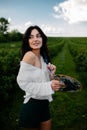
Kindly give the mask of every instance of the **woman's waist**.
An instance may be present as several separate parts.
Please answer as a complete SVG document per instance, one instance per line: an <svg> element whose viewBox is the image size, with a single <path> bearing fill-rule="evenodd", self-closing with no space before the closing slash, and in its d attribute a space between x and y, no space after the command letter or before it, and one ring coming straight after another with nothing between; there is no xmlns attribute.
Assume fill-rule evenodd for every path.
<svg viewBox="0 0 87 130"><path fill-rule="evenodd" d="M47 96L41 96L43 97L32 95L32 96L27 94L27 95L24 96L25 100L24 98L24 103L28 102L31 98L32 99L39 101L52 101L52 96L51 95Z"/></svg>

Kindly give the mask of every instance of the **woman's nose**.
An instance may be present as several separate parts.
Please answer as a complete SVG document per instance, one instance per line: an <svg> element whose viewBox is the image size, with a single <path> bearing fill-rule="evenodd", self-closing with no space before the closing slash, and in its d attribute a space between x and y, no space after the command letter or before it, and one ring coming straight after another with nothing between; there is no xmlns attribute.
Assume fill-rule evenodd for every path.
<svg viewBox="0 0 87 130"><path fill-rule="evenodd" d="M33 39L33 40L37 40L38 39L35 35Z"/></svg>

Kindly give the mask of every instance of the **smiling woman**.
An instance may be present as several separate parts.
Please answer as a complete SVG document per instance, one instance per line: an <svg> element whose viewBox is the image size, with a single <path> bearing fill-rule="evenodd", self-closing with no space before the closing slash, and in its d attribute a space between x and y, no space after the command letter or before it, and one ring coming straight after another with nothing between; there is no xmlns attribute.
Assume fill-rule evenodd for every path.
<svg viewBox="0 0 87 130"><path fill-rule="evenodd" d="M47 42L47 38L46 36L41 29L37 26L30 26L26 31L23 37L22 53L22 57L19 72L17 77L17 81L18 83L20 88L24 91L25 91L24 102L21 109L20 116L20 125L26 130L27 127L27 130L28 130L32 129L37 130L39 126L39 130L51 130L51 120L49 108L49 102L53 101L52 100L52 95L54 92L59 90L62 84L57 80L54 80L53 78L56 71L56 66L50 63L49 64L50 60L48 53Z"/></svg>

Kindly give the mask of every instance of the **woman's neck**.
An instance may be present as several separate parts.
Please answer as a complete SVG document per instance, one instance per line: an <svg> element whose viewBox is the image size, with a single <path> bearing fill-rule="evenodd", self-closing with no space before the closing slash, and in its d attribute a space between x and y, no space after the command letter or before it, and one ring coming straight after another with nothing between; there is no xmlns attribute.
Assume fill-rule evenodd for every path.
<svg viewBox="0 0 87 130"><path fill-rule="evenodd" d="M33 53L39 58L40 58L40 50L32 50Z"/></svg>

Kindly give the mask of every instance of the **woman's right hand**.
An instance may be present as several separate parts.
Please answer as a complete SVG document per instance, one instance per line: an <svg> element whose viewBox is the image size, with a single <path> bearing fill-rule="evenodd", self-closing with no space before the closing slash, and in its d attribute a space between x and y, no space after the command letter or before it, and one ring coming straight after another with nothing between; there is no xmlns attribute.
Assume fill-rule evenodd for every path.
<svg viewBox="0 0 87 130"><path fill-rule="evenodd" d="M64 86L64 84L57 80L52 80L52 82L51 86L54 91L59 91L62 86Z"/></svg>

